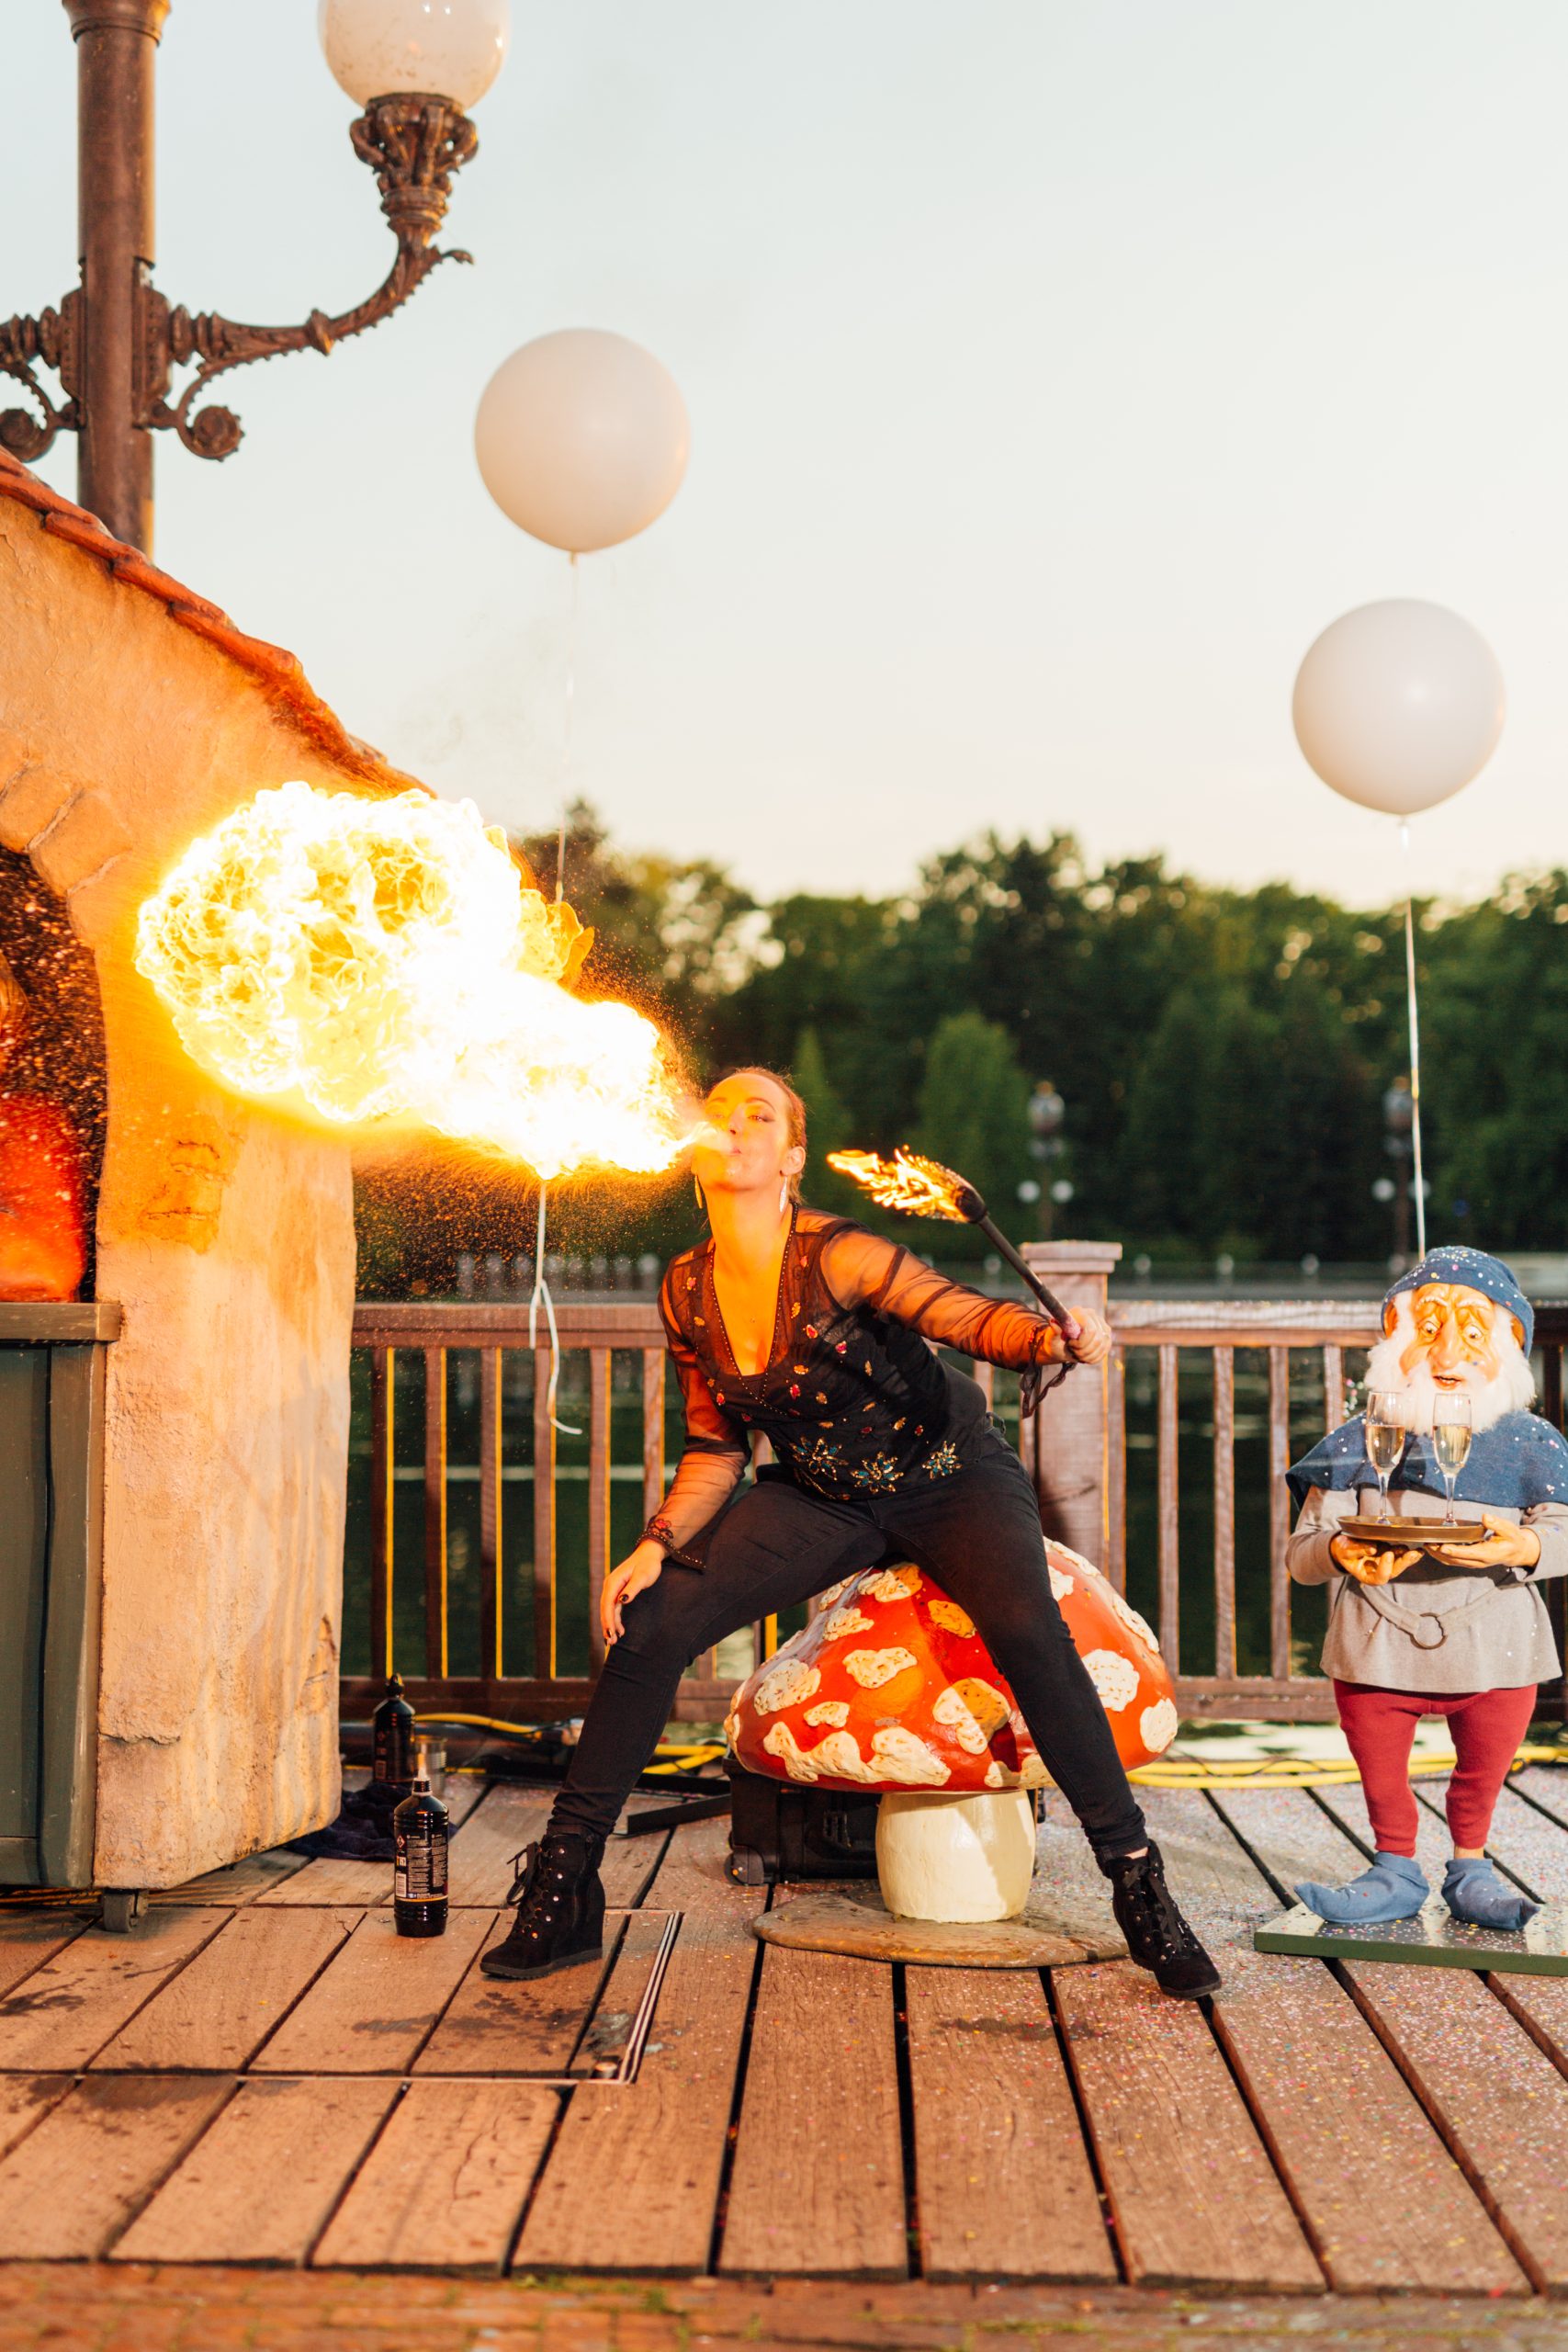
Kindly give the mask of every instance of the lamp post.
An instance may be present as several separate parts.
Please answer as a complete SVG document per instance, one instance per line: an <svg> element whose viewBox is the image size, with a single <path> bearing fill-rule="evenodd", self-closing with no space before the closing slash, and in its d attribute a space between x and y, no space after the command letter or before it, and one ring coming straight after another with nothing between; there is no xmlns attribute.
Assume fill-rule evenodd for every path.
<svg viewBox="0 0 1568 2352"><path fill-rule="evenodd" d="M1409 1239L1410 1175L1414 1139L1415 1106L1409 1080L1401 1076L1385 1091L1382 1100L1386 1152L1395 1162L1395 1175L1386 1195L1381 1188L1390 1181L1383 1178L1373 1190L1382 1197L1392 1197L1394 1204L1394 1252L1402 1267L1408 1261Z"/></svg>
<svg viewBox="0 0 1568 2352"><path fill-rule="evenodd" d="M220 460L237 449L243 428L228 407L197 404L214 378L245 363L310 347L321 354L391 314L443 260L471 258L432 244L446 209L453 174L477 151L477 135L466 111L489 88L505 56L509 0L320 0L320 36L333 76L364 110L349 130L355 153L374 170L398 252L387 278L363 303L335 318L315 310L300 326L258 327L172 305L154 287L154 68L170 0L62 0L76 46L78 75L78 211L82 281L55 307L0 322L0 371L23 384L35 405L0 413L0 446L29 464L45 453L62 429L78 433L78 498L117 537L150 553L152 525L152 433L169 428L194 455ZM40 368L59 378L58 397L39 379ZM175 369L194 370L176 390Z"/></svg>
<svg viewBox="0 0 1568 2352"><path fill-rule="evenodd" d="M1031 1157L1040 1163L1039 1184L1030 1197L1038 1202L1041 1238L1047 1241L1051 1237L1053 1204L1064 1199L1062 1183L1050 1182L1049 1171L1064 1151L1064 1141L1061 1131L1065 1116L1065 1101L1050 1080L1041 1080L1033 1087L1028 1107ZM1071 1186L1066 1187L1066 1199L1071 1199Z"/></svg>

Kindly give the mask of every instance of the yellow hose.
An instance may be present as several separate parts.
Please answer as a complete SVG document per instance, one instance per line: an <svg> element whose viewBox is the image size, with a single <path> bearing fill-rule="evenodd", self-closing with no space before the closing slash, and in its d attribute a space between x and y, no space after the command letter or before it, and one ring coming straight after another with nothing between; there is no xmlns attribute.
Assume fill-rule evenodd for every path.
<svg viewBox="0 0 1568 2352"><path fill-rule="evenodd" d="M1205 1789L1333 1786L1356 1782L1360 1775L1351 1758L1320 1759L1285 1757L1225 1760L1169 1757L1133 1770L1128 1776L1134 1783L1155 1788L1198 1790ZM1528 1743L1519 1748L1511 1770L1530 1763L1568 1765L1568 1747L1554 1743ZM1452 1750L1428 1750L1412 1758L1409 1770L1413 1777L1431 1776L1453 1770L1458 1758Z"/></svg>

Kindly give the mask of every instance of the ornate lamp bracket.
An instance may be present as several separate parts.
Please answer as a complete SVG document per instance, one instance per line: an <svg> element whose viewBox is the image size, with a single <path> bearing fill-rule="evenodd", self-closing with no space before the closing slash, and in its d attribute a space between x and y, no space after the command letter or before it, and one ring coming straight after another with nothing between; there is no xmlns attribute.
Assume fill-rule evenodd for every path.
<svg viewBox="0 0 1568 2352"><path fill-rule="evenodd" d="M454 103L438 96L401 95L373 99L349 130L355 153L376 172L384 213L397 238L397 255L383 284L359 305L334 318L316 309L299 326L259 327L171 305L145 277L137 288L137 424L152 429L171 428L193 454L218 460L233 453L243 435L240 420L227 406L197 404L215 378L237 367L304 348L329 355L336 344L380 323L405 302L430 273L445 260L470 262L468 253L433 245L450 198L452 175L478 151L474 124ZM23 383L40 413L14 407L0 413L0 445L28 463L43 455L59 431L78 425L81 290L39 318L17 317L0 326L0 370ZM33 371L39 365L58 374L65 398L53 401ZM171 399L171 371L195 361L195 373Z"/></svg>

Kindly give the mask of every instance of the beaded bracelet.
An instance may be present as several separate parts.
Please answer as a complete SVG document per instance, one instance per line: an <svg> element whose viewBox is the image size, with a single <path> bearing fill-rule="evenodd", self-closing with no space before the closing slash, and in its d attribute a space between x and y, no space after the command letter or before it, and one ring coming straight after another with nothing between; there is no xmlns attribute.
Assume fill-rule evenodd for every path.
<svg viewBox="0 0 1568 2352"><path fill-rule="evenodd" d="M667 1553L677 1547L678 1539L671 1524L661 1511L649 1518L642 1532L642 1541L651 1541Z"/></svg>

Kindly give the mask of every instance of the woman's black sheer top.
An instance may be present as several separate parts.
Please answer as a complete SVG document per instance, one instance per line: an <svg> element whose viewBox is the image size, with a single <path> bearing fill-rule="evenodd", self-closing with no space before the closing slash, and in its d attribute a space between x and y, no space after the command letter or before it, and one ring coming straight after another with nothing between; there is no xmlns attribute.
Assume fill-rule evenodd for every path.
<svg viewBox="0 0 1568 2352"><path fill-rule="evenodd" d="M926 1341L1018 1370L1050 1360L1055 1326L1044 1316L1015 1303L996 1301L942 1276L907 1250L849 1222L803 1206L795 1211L784 1253L771 1351L763 1371L746 1376L737 1367L716 1293L712 1239L675 1258L666 1272L659 1304L686 1405L687 1443L654 1532L669 1547L682 1547L717 1514L747 1464L753 1435L766 1435L779 1462L804 1487L850 1502L908 1491L951 1476L972 1458L987 1425L984 1400L977 1385L942 1365Z"/></svg>

